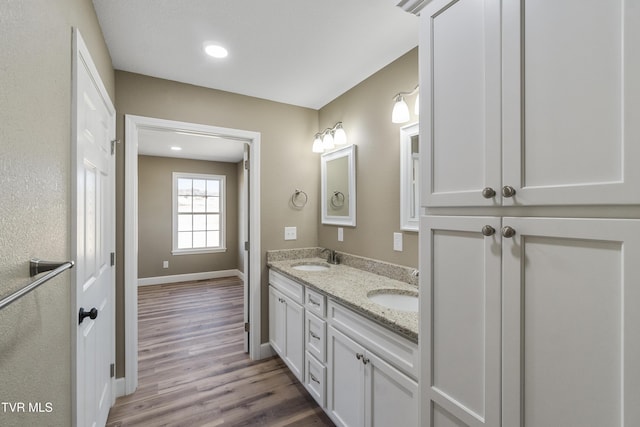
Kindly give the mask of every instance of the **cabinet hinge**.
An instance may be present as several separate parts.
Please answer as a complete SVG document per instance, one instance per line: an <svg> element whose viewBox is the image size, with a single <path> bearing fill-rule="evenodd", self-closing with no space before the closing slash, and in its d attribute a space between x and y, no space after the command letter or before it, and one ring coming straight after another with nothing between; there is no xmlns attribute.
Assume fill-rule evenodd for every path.
<svg viewBox="0 0 640 427"><path fill-rule="evenodd" d="M110 265L113 266L115 265L115 252L111 252L110 257Z"/></svg>
<svg viewBox="0 0 640 427"><path fill-rule="evenodd" d="M116 364L112 363L110 365L110 376L111 378L115 377L115 365Z"/></svg>
<svg viewBox="0 0 640 427"><path fill-rule="evenodd" d="M245 324L244 322L244 330L245 332L249 332L250 330L250 325L247 321Z"/></svg>
<svg viewBox="0 0 640 427"><path fill-rule="evenodd" d="M249 250L249 241L245 241L244 244L244 250L247 251Z"/></svg>
<svg viewBox="0 0 640 427"><path fill-rule="evenodd" d="M116 148L116 144L119 144L120 142L119 138L114 140L111 140L111 155L114 155L115 153Z"/></svg>
<svg viewBox="0 0 640 427"><path fill-rule="evenodd" d="M247 171L248 170L250 169L250 165L249 160L245 160L244 163L244 167Z"/></svg>

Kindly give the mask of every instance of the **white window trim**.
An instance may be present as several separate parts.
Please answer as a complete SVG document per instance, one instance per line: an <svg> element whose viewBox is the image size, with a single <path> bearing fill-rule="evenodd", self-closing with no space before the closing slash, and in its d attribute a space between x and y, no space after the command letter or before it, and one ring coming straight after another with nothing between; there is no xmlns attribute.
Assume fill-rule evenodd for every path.
<svg viewBox="0 0 640 427"><path fill-rule="evenodd" d="M172 184L173 188L172 193L172 255L183 255L213 253L227 252L226 243L226 176L220 175L193 173L173 172L172 177ZM217 248L197 248L181 249L177 248L178 236L178 213L177 202L178 178L203 179L215 179L220 180L221 184L220 189L220 240L221 246Z"/></svg>

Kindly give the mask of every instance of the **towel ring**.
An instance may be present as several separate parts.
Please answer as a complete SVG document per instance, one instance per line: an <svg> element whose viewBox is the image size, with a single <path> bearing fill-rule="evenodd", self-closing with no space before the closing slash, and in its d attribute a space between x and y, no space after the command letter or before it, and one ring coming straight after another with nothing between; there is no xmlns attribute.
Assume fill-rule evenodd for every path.
<svg viewBox="0 0 640 427"><path fill-rule="evenodd" d="M308 202L308 198L307 193L299 189L296 189L294 193L292 194L291 198L291 202L294 207L300 209L304 207L307 203ZM303 198L302 201L298 201L298 200L302 194Z"/></svg>
<svg viewBox="0 0 640 427"><path fill-rule="evenodd" d="M339 208L343 206L344 206L345 197L343 193L339 191L334 191L332 196L330 200L331 206L335 208Z"/></svg>

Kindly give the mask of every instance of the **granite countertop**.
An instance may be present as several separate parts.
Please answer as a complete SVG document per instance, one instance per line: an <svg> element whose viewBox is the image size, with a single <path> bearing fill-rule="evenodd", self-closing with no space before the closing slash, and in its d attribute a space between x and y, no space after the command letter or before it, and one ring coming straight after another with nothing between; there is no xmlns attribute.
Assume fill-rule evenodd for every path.
<svg viewBox="0 0 640 427"><path fill-rule="evenodd" d="M279 260L274 260L267 262L269 267L311 288L320 292L385 327L417 343L418 339L418 313L397 310L385 307L372 302L367 296L369 292L382 289L393 289L400 293L417 294L416 286L342 264L335 265L328 264L323 258L310 258ZM321 271L303 271L294 269L293 266L301 264L316 264L329 266L329 270Z"/></svg>

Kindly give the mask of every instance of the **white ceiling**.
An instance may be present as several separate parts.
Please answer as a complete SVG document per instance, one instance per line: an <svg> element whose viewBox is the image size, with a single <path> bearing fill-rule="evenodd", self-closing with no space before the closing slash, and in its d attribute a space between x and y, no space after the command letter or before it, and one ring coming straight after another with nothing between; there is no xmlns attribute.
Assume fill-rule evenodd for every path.
<svg viewBox="0 0 640 427"><path fill-rule="evenodd" d="M418 45L418 18L396 6L397 1L382 0L92 0L115 68L121 70L317 109L322 107L413 48ZM208 41L218 42L229 50L229 58L218 60L205 56L202 45ZM398 81L398 91L406 88Z"/></svg>
<svg viewBox="0 0 640 427"><path fill-rule="evenodd" d="M236 163L242 160L243 156L245 143L241 141L227 139L214 136L194 133L189 134L167 130L141 128L138 132L138 154L165 157L193 159ZM179 152L170 149L174 146L182 148Z"/></svg>
<svg viewBox="0 0 640 427"><path fill-rule="evenodd" d="M93 0L103 33L116 69L317 109L328 103L416 46L418 42L418 18L394 5L398 2L387 0L111 0ZM144 129L139 133L139 154L232 162L243 160L243 143L216 138L178 134L167 131ZM208 41L218 42L229 49L229 58L217 60L204 55L203 44ZM178 152L169 149L176 145L183 148ZM399 81L398 90L406 88Z"/></svg>

